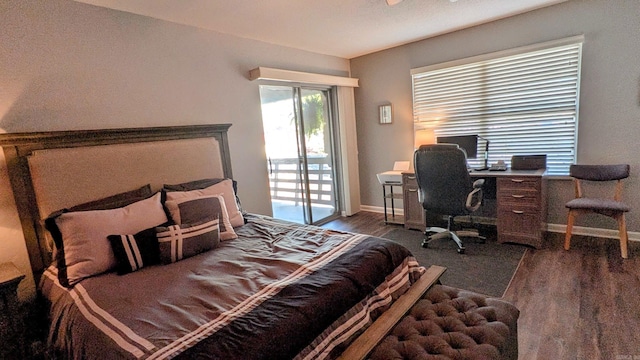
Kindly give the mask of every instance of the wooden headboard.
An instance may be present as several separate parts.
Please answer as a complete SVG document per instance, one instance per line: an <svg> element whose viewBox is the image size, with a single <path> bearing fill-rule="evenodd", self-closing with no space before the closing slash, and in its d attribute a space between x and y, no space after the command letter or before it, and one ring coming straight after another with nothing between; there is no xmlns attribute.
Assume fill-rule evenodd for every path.
<svg viewBox="0 0 640 360"><path fill-rule="evenodd" d="M65 171L59 164L48 166L50 159L56 159L46 152L59 153L68 150L72 154L62 158L72 162L77 157L76 163L70 172L62 191L73 189L78 180L73 177L81 173L77 165L87 167L87 160L74 155L81 154L84 147L90 152L100 154L99 150L106 149L103 161L108 162L122 158L122 148L127 149L126 158L135 160L122 170L110 168L109 173L99 178L102 183L95 186L84 186L90 190L85 194L73 194L72 199L88 201L105 191L105 187L111 184L119 186L121 191L128 190L121 188L131 185L126 182L126 171L137 170L136 157L131 151L137 146L145 148L146 157L141 155L141 160L147 161L155 155L149 148L157 145L159 149L171 148L173 144L179 144L182 150L170 156L157 154L161 169L175 169L175 171L164 171L164 177L150 173L148 183L169 183L173 181L196 180L190 177L193 169L193 177L211 173L193 166L194 161L189 154L185 155L191 145L188 141L199 141L200 146L194 146L195 151L214 148L212 163L216 169L213 175L233 178L232 173L227 132L231 124L204 125L71 131L0 134L0 145L4 150L9 176L29 255L31 266L36 284L51 260L51 256L43 221L47 215L42 204L45 197L40 189L43 183L48 184L47 176L60 178L60 171ZM34 173L34 158L39 160L39 168L45 168L47 174ZM67 196L61 198L58 194L58 199L53 204L73 205ZM90 171L100 171L100 159L96 159L95 169L92 157ZM205 148L199 139L212 139ZM48 174L50 167L54 168L58 175ZM94 173L94 177L84 181L95 181L96 177ZM174 172L177 176L165 176ZM198 158L204 154L196 154Z"/></svg>

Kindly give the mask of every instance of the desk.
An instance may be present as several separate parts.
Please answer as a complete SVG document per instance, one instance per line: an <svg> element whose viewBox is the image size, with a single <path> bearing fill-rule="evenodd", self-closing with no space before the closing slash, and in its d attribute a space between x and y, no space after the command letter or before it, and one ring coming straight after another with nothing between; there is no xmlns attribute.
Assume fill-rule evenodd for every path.
<svg viewBox="0 0 640 360"><path fill-rule="evenodd" d="M545 169L537 170L478 171L469 172L472 178L483 178L487 180L483 189L483 204L479 211L475 213L475 217L484 217L495 218L498 242L502 243L507 242L524 244L539 248L543 245L543 233L546 227L547 205L547 188L545 175ZM417 198L418 188L414 172L403 172L404 213L405 217L405 228L414 229L424 231L427 225L427 216Z"/></svg>
<svg viewBox="0 0 640 360"><path fill-rule="evenodd" d="M398 187L402 187L402 183L398 182L382 182L383 192L384 210L384 214L385 224L393 224L404 225L402 216L396 216L395 211L395 199L403 199L403 193L394 192L394 186ZM391 199L391 216L389 219L388 212L387 199ZM387 192L387 187L389 187L389 192Z"/></svg>

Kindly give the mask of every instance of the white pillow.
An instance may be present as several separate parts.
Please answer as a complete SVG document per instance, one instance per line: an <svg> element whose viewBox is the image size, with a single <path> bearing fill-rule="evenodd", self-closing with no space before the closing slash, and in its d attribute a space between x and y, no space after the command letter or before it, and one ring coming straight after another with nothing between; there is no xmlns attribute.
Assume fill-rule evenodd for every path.
<svg viewBox="0 0 640 360"><path fill-rule="evenodd" d="M168 191L166 194L166 201L186 199L192 199L204 196L219 195L223 195L225 204L231 225L234 227L242 226L244 223L244 218L237 205L236 200L235 193L233 189L233 184L231 179L226 179L218 183L203 189L188 191Z"/></svg>
<svg viewBox="0 0 640 360"><path fill-rule="evenodd" d="M124 207L108 210L83 211L63 213L55 221L62 235L64 257L60 257L58 265L61 283L66 286L71 286L85 278L111 270L116 267L116 259L107 236L115 234L134 234L143 230L166 223L168 221L161 202L161 192L151 197L134 203Z"/></svg>

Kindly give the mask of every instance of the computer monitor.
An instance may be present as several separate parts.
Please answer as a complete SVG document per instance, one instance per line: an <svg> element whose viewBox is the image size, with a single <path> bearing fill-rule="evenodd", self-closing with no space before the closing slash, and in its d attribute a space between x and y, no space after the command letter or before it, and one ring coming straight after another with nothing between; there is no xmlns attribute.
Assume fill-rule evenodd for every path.
<svg viewBox="0 0 640 360"><path fill-rule="evenodd" d="M489 169L488 162L489 140L486 139L478 135L463 135L461 136L438 136L436 140L438 144L439 143L445 143L456 144L466 152L467 158L472 159L477 158L478 154L478 139L481 139L485 141L484 151L483 158L484 156L483 166L474 170L485 170Z"/></svg>
<svg viewBox="0 0 640 360"><path fill-rule="evenodd" d="M478 135L464 135L462 136L438 136L436 140L438 144L439 143L443 143L456 144L462 149L466 152L467 158L474 159L477 157Z"/></svg>

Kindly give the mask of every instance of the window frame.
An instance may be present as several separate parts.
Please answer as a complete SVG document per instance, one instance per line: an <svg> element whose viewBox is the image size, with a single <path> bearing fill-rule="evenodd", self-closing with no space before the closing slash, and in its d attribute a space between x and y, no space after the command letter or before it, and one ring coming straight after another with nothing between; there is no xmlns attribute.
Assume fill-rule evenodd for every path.
<svg viewBox="0 0 640 360"><path fill-rule="evenodd" d="M424 130L433 131L436 136L477 135L489 141L489 164L502 160L510 166L511 156L548 153L548 175L568 175L569 164L577 162L579 98L584 35L572 37L485 54L412 69L412 84L414 133ZM458 75L490 67L502 77L510 67L529 57L534 58L534 62L526 60L528 70L540 67L561 68L569 75L556 75L562 82L549 87L544 84L543 95L521 95L529 90L514 90L514 95L526 97L521 103L530 103L533 110L523 110L530 106L507 106L501 110L503 101L495 100L487 102L487 98L500 93L500 97L511 96L511 81L521 81L524 75L507 75L506 85L493 88L497 75L491 72L475 80L461 79ZM469 159L470 167L483 167L485 142L480 139L477 159ZM556 139L545 138L541 127L529 128L533 124L545 124L551 131L561 131L564 137ZM436 87L438 83L447 89L452 89L451 94L442 91L442 99L436 99ZM511 140L506 130L525 137L521 144ZM532 83L551 73L545 70L541 75L532 77ZM560 111L552 109L557 98L562 105ZM570 57L567 61L555 54L565 52ZM467 108L477 106L477 111L470 112ZM550 67L547 58L554 60ZM515 132L513 128L526 126ZM511 113L509 107L518 109ZM554 155L551 149L559 150ZM442 115L436 113L442 109ZM477 83L477 89L472 88Z"/></svg>

